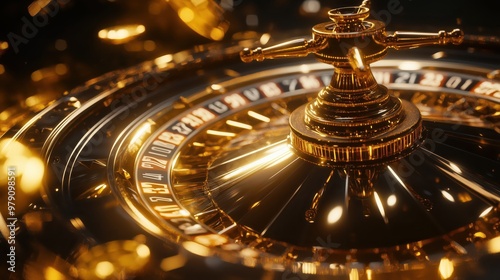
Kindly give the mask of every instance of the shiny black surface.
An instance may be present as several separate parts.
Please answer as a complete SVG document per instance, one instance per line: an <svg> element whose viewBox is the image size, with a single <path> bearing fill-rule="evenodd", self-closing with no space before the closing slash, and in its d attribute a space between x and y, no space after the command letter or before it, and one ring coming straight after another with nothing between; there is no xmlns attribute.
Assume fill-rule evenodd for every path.
<svg viewBox="0 0 500 280"><path fill-rule="evenodd" d="M474 221L487 209L496 206L500 193L497 186L500 164L497 158L500 154L500 144L497 133L489 129L474 128L474 134L467 134L467 139L461 136L471 127L458 127L454 124L426 122L427 136L420 147L407 157L387 165L375 167L377 173L373 182L377 197L358 198L350 193L348 181L358 178L346 178L346 169L335 169L317 166L293 155L282 161L278 158L264 165L227 180L219 179L249 162L258 160L283 143L267 146L270 137L254 137L262 140L243 146L233 145L208 167L208 192L217 204L238 223L249 227L266 237L300 246L316 246L319 237L328 238L336 249L388 247L444 235L465 226ZM314 196L323 188L322 195L314 222L310 223L305 218L305 213L310 209ZM281 138L285 140L289 129L283 128ZM331 211L337 211L338 217L330 218ZM481 190L490 193L491 197L480 195Z"/></svg>

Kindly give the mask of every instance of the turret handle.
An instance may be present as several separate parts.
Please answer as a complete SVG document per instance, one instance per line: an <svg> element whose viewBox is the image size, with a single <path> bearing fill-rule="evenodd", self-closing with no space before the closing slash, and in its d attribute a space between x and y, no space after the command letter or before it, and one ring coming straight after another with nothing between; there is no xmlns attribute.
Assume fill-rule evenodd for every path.
<svg viewBox="0 0 500 280"><path fill-rule="evenodd" d="M254 60L258 61L262 61L265 59L270 59L288 57L302 57L306 56L311 53L318 51L322 47L316 41L303 39L297 39L286 42L263 49L259 47L253 50L246 48L240 53L241 60L245 62L250 62Z"/></svg>
<svg viewBox="0 0 500 280"><path fill-rule="evenodd" d="M462 43L464 36L464 32L458 29L456 29L450 32L442 31L435 33L407 32L401 32L397 31L390 35L386 37L384 42L380 42L386 46L397 50L401 49L405 49L416 48L421 46L453 44L457 45Z"/></svg>

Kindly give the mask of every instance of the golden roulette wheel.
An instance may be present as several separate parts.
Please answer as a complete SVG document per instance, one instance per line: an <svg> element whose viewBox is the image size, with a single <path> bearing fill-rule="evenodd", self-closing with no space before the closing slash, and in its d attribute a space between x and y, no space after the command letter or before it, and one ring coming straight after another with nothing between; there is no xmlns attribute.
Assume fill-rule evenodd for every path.
<svg viewBox="0 0 500 280"><path fill-rule="evenodd" d="M28 6L31 17L21 17L19 29L10 29L2 40L2 79L8 82L2 92L0 174L2 279L464 279L498 279L500 254L500 66L498 25L488 2L376 1L326 3L308 0L299 3L227 1L185 1L107 2L35 1ZM70 11L97 11L100 6L104 15L118 14L146 24L115 25L118 20L104 17L108 27L93 33L95 42L51 37L52 23L76 22ZM54 56L65 61L30 73L33 84L22 84L22 67L16 70L16 62L31 62L43 37L57 38ZM141 39L153 25L161 32L163 14L174 16L171 33L157 39ZM46 88L72 85L70 90L50 93L34 89L42 79ZM96 73L92 65L104 65L88 82L71 80ZM98 26L89 23L82 29L67 29L68 34ZM88 60L98 48L100 60ZM65 49L73 43L77 45L72 55Z"/></svg>

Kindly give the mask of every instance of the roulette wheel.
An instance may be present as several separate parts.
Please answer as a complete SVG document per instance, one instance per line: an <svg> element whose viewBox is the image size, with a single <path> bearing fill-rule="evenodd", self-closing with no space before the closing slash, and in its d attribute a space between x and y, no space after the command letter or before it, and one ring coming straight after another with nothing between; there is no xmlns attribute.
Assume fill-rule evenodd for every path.
<svg viewBox="0 0 500 280"><path fill-rule="evenodd" d="M468 25L461 30L430 32L422 23L423 31L413 21L423 14L421 10L406 15L402 27L412 26L415 32L388 32L395 16L416 6L430 9L422 3L392 1L374 6L368 1L330 8L317 1L305 1L298 7L277 2L255 4L202 1L171 1L170 6L193 31L218 42L204 43L193 48L165 54L92 78L42 105L5 110L2 116L1 164L2 168L2 272L10 279L252 279L496 279L500 250L499 215L500 185L500 95L498 41L494 20L479 29L469 17L462 18ZM223 6L238 16L238 7L245 11L280 6L288 16L284 30L276 18L271 19L275 33L233 30L222 17ZM119 44L143 33L146 26L132 25L118 29L102 29L98 37ZM24 45L14 33L10 33L10 48ZM252 26L258 18L246 16L247 25ZM221 38L233 31L229 41Z"/></svg>

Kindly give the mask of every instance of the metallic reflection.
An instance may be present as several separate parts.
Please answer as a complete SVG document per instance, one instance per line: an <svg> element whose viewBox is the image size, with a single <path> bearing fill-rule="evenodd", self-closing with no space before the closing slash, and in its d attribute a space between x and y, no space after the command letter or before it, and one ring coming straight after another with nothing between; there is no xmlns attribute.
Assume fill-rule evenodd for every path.
<svg viewBox="0 0 500 280"><path fill-rule="evenodd" d="M491 206L489 207L482 212L479 216L480 218L481 216L481 218L486 216L487 215L493 210L493 206Z"/></svg>
<svg viewBox="0 0 500 280"><path fill-rule="evenodd" d="M309 262L306 262L302 263L302 273L305 274L316 274L316 264L314 263Z"/></svg>
<svg viewBox="0 0 500 280"><path fill-rule="evenodd" d="M396 195L393 194L391 195L387 198L387 205L391 207L396 205L397 201L397 199Z"/></svg>
<svg viewBox="0 0 500 280"><path fill-rule="evenodd" d="M449 279L452 277L454 270L454 265L452 261L447 258L443 258L440 260L439 267L439 273L443 280L444 279Z"/></svg>
<svg viewBox="0 0 500 280"><path fill-rule="evenodd" d="M458 253L462 255L466 255L468 252L463 246L456 241L451 241L450 244L451 247Z"/></svg>
<svg viewBox="0 0 500 280"><path fill-rule="evenodd" d="M321 9L321 3L317 0L306 0L302 3L301 8L305 13L313 14L318 13Z"/></svg>
<svg viewBox="0 0 500 280"><path fill-rule="evenodd" d="M354 268L349 272L349 280L358 280L360 279L360 275L358 271L358 269Z"/></svg>
<svg viewBox="0 0 500 280"><path fill-rule="evenodd" d="M143 123L138 129L137 131L132 138L129 144L129 148L130 147L137 145L141 145L143 140L142 138L147 134L151 133L152 128L151 130L152 123L148 121L148 122Z"/></svg>
<svg viewBox="0 0 500 280"><path fill-rule="evenodd" d="M401 205L409 201L407 199L406 201L404 197L396 196L395 194L390 196L387 199L387 205L392 205L396 206L396 200L397 202L398 200L398 204L397 206L400 206L399 202L402 202ZM182 266L183 260L182 258L173 259L167 258L169 259L164 259L168 262L176 260L177 266L177 267ZM140 249L136 251L139 256L143 255L146 255L147 250ZM333 206L337 205L331 202L331 201L327 201L328 210ZM404 175L400 175L405 181L409 186L411 180L404 177ZM104 268L106 267L106 263L111 264L112 264L111 262L107 261L101 261L100 263L102 267L104 262ZM383 192L385 193L382 193L377 194L377 198L380 194L380 197L384 197L385 198L387 194L387 192ZM96 189L97 190L101 190L106 188L99 185ZM53 277L46 277L49 279L55 279L55 276L53 274L49 274ZM263 255L255 253L254 257L256 258ZM201 146L210 145L208 142L206 145L204 141L203 144L198 145ZM387 212L386 215L390 215L389 210L390 209L386 208ZM300 226L301 225L294 224L299 230ZM436 196L439 196L439 199L443 198L441 197L438 192ZM392 202L391 197L395 198L393 199L394 203L390 203L391 200ZM387 266L392 265L389 260L386 261L390 264ZM421 193L427 190L423 189L425 190L419 190ZM401 209L402 208L396 208L395 211L397 211ZM302 223L302 216L300 216L298 220L300 219ZM107 274L105 269L103 270L104 274ZM483 212L485 216L488 213L484 212ZM409 211L412 211L411 205ZM306 1L309 2L316 2L314 1ZM377 205L382 204L377 202ZM315 190L310 191L314 193ZM113 264L113 271L115 267ZM474 200L476 200L476 197L474 197ZM485 211L489 209L487 207ZM101 271L104 269L98 269ZM412 203L407 203L408 204L412 205L410 204ZM362 271L360 270L355 270L358 271ZM481 210L484 208L480 208ZM294 220L290 221L294 222ZM485 237L487 236L483 234ZM307 264L311 264L313 263L309 263ZM170 269L166 269L164 270L168 270ZM260 200L257 201L260 202ZM330 217L330 215L327 216ZM244 244L243 241L242 244ZM402 173L397 173L400 174ZM382 188L384 187L383 185ZM483 215L482 213L481 216ZM213 242L216 243L218 242ZM240 245L243 246L245 245Z"/></svg>
<svg viewBox="0 0 500 280"><path fill-rule="evenodd" d="M491 199L495 201L500 201L500 195L497 194L489 191L479 184L459 174L453 173L441 167L437 167L441 170L446 174L465 185L472 190L473 190L478 193L487 198Z"/></svg>
<svg viewBox="0 0 500 280"><path fill-rule="evenodd" d="M63 280L68 279L66 276L55 268L51 266L50 266L45 269L44 274L45 279L56 280Z"/></svg>
<svg viewBox="0 0 500 280"><path fill-rule="evenodd" d="M244 248L239 251L239 255L242 259L243 257L243 264L246 266L251 267L255 267L257 264L257 259L259 256L259 252L254 249L250 248Z"/></svg>
<svg viewBox="0 0 500 280"><path fill-rule="evenodd" d="M75 218L70 219L70 223L74 228L78 230L82 230L85 229L85 226L83 222L80 218L77 217Z"/></svg>
<svg viewBox="0 0 500 280"><path fill-rule="evenodd" d="M231 120L227 120L226 123L227 124L231 126L232 126L248 130L251 130L253 127L251 125L243 123L236 121Z"/></svg>
<svg viewBox="0 0 500 280"><path fill-rule="evenodd" d="M486 234L484 232L478 231L474 233L473 236L476 239L483 239L487 238Z"/></svg>
<svg viewBox="0 0 500 280"><path fill-rule="evenodd" d="M258 26L259 24L258 15L254 14L250 14L246 16L246 24L249 26Z"/></svg>
<svg viewBox="0 0 500 280"><path fill-rule="evenodd" d="M8 49L9 47L9 43L5 41L0 41L0 51L3 51Z"/></svg>
<svg viewBox="0 0 500 280"><path fill-rule="evenodd" d="M188 241L186 241L182 243L182 247L188 251L189 252L199 256L206 257L207 257L213 254L212 253L209 247L203 245L196 242Z"/></svg>
<svg viewBox="0 0 500 280"><path fill-rule="evenodd" d="M226 92L226 90L222 85L218 84L212 84L206 89L212 93L217 94L222 94Z"/></svg>
<svg viewBox="0 0 500 280"><path fill-rule="evenodd" d="M154 223L147 218L133 203L133 202L127 199L127 203L130 208L131 211L133 216L140 222L141 226L145 228L155 234L161 235L162 234L162 230Z"/></svg>
<svg viewBox="0 0 500 280"><path fill-rule="evenodd" d="M400 186L404 186L405 185L403 181L401 179L392 168L393 167L389 166L387 168L398 182L402 185Z"/></svg>
<svg viewBox="0 0 500 280"><path fill-rule="evenodd" d="M468 202L472 200L472 198L470 194L465 192L463 192L458 194L458 199L459 201L464 203Z"/></svg>
<svg viewBox="0 0 500 280"><path fill-rule="evenodd" d="M401 62L398 68L401 70L412 71L421 69L422 66L421 66L419 62L413 61L405 61Z"/></svg>
<svg viewBox="0 0 500 280"><path fill-rule="evenodd" d="M43 8L47 6L48 4L52 2L52 0L35 0L28 6L28 10L29 14L33 17L35 16L40 12L41 12Z"/></svg>
<svg viewBox="0 0 500 280"><path fill-rule="evenodd" d="M20 189L27 193L32 193L39 190L41 182L42 182L45 171L45 167L43 162L38 156L32 156L28 158L23 162L24 174L20 181ZM21 165L21 164L17 164L17 166Z"/></svg>
<svg viewBox="0 0 500 280"><path fill-rule="evenodd" d="M136 41L127 42L124 46L124 49L129 52L140 52L144 51L151 52L155 50L157 46L155 42L155 41L150 40L140 41L136 40Z"/></svg>
<svg viewBox="0 0 500 280"><path fill-rule="evenodd" d="M110 276L115 272L115 268L113 264L111 262L107 261L98 262L95 268L95 272L94 272L97 277L102 279L106 278Z"/></svg>
<svg viewBox="0 0 500 280"><path fill-rule="evenodd" d="M339 221L342 216L343 210L342 206L336 206L330 211L327 218L327 222L330 224L333 224Z"/></svg>
<svg viewBox="0 0 500 280"><path fill-rule="evenodd" d="M374 185L378 178L380 171L377 167L365 167L361 168L353 168L345 169L344 172L347 176L347 180L350 194L355 197L362 198L366 198L371 197L374 191Z"/></svg>
<svg viewBox="0 0 500 280"><path fill-rule="evenodd" d="M209 135L219 136L226 137L232 137L236 136L236 133L223 131L213 130L207 130L206 134L207 133Z"/></svg>
<svg viewBox="0 0 500 280"><path fill-rule="evenodd" d="M182 7L176 12L178 12L178 16L182 19L181 20L187 23L189 23L194 20L195 16L195 14L193 10L187 7Z"/></svg>
<svg viewBox="0 0 500 280"><path fill-rule="evenodd" d="M451 202L455 202L455 200L453 196L448 192L444 190L441 190L441 192L443 196L444 197Z"/></svg>
<svg viewBox="0 0 500 280"><path fill-rule="evenodd" d="M131 277L144 268L150 258L150 250L146 245L133 240L121 240L119 241L113 241L92 247L87 251L81 254L77 259L75 266L77 270L78 279L105 279L121 277Z"/></svg>
<svg viewBox="0 0 500 280"><path fill-rule="evenodd" d="M104 41L114 44L122 44L130 41L146 31L145 26L140 24L131 24L129 25L122 25L110 27L103 29L98 32L98 37Z"/></svg>
<svg viewBox="0 0 500 280"><path fill-rule="evenodd" d="M460 174L462 173L462 171L457 165L452 162L449 163L451 169L457 173Z"/></svg>
<svg viewBox="0 0 500 280"><path fill-rule="evenodd" d="M47 222L52 221L52 215L50 212L38 211L30 212L26 213L23 217L24 223L26 224L26 228L32 233L40 233L42 232L44 227L44 223Z"/></svg>
<svg viewBox="0 0 500 280"><path fill-rule="evenodd" d="M55 48L59 51L63 51L67 49L68 45L67 46L67 41L62 39L57 39L54 44Z"/></svg>
<svg viewBox="0 0 500 280"><path fill-rule="evenodd" d="M228 180L236 177L248 172L259 170L278 160L282 160L287 158L291 156L292 154L286 142L281 144L266 151L267 155L253 161L247 164L237 168L234 170L229 172L221 178L224 180Z"/></svg>
<svg viewBox="0 0 500 280"><path fill-rule="evenodd" d="M194 238L194 241L208 247L213 247L222 245L228 242L227 238L219 234L207 234L209 235L204 235L198 236Z"/></svg>
<svg viewBox="0 0 500 280"><path fill-rule="evenodd" d="M486 243L486 248L489 254L495 254L500 253L500 236L497 236L490 240ZM486 237L485 235L484 238Z"/></svg>
<svg viewBox="0 0 500 280"><path fill-rule="evenodd" d="M7 181L9 178L9 182L14 182L19 195L23 193L29 194L34 193L39 190L42 182L45 171L45 165L39 156L30 150L23 144L17 141L10 139L5 139L0 142L0 176L0 184L7 186ZM20 202L19 200L15 205L20 206L28 202L23 202L19 196Z"/></svg>
<svg viewBox="0 0 500 280"><path fill-rule="evenodd" d="M383 204L377 192L374 192L374 198L378 209L381 215L384 220L384 221L387 225L388 223L389 222L387 217L385 211Z"/></svg>
<svg viewBox="0 0 500 280"><path fill-rule="evenodd" d="M439 51L435 53L432 56L432 58L436 59L440 59L445 57L446 55L447 54L443 51Z"/></svg>
<svg viewBox="0 0 500 280"><path fill-rule="evenodd" d="M269 41L271 39L271 35L269 33L265 33L263 34L262 34L259 40L261 45L266 45Z"/></svg>
<svg viewBox="0 0 500 280"><path fill-rule="evenodd" d="M253 111L249 111L248 114L251 117L264 122L270 122L270 118Z"/></svg>
<svg viewBox="0 0 500 280"><path fill-rule="evenodd" d="M68 72L68 67L64 64L60 63L53 66L40 69L35 71L31 74L31 78L33 82L39 82L45 79L51 80L55 80L59 79L59 76L63 76L64 75Z"/></svg>
<svg viewBox="0 0 500 280"><path fill-rule="evenodd" d="M154 60L155 65L156 65L161 69L166 68L168 64L172 62L173 60L173 56L172 54L168 54L159 57L155 59Z"/></svg>
<svg viewBox="0 0 500 280"><path fill-rule="evenodd" d="M186 264L187 260L188 259L184 256L179 254L174 256L165 258L161 261L160 266L160 268L164 271L169 271L177 269L182 267Z"/></svg>
<svg viewBox="0 0 500 280"><path fill-rule="evenodd" d="M187 26L200 35L209 39L218 41L223 39L230 23L225 20L223 15L224 11L220 5L217 2L210 0L186 1L180 0L170 0L166 2L177 12L179 17Z"/></svg>
<svg viewBox="0 0 500 280"><path fill-rule="evenodd" d="M325 190L327 186L335 172L335 170L331 170L330 174L321 188L314 196L310 209L309 209L305 212L305 216L306 220L310 223L314 223L316 217L319 204ZM328 223L332 224L336 222L341 218L342 214L342 208L340 208L340 213L336 206L329 213L327 219Z"/></svg>
<svg viewBox="0 0 500 280"><path fill-rule="evenodd" d="M80 195L79 195L77 199L81 200L88 199L93 199L102 197L107 195L111 193L111 191L105 183L102 183L93 188L90 188L84 192Z"/></svg>

